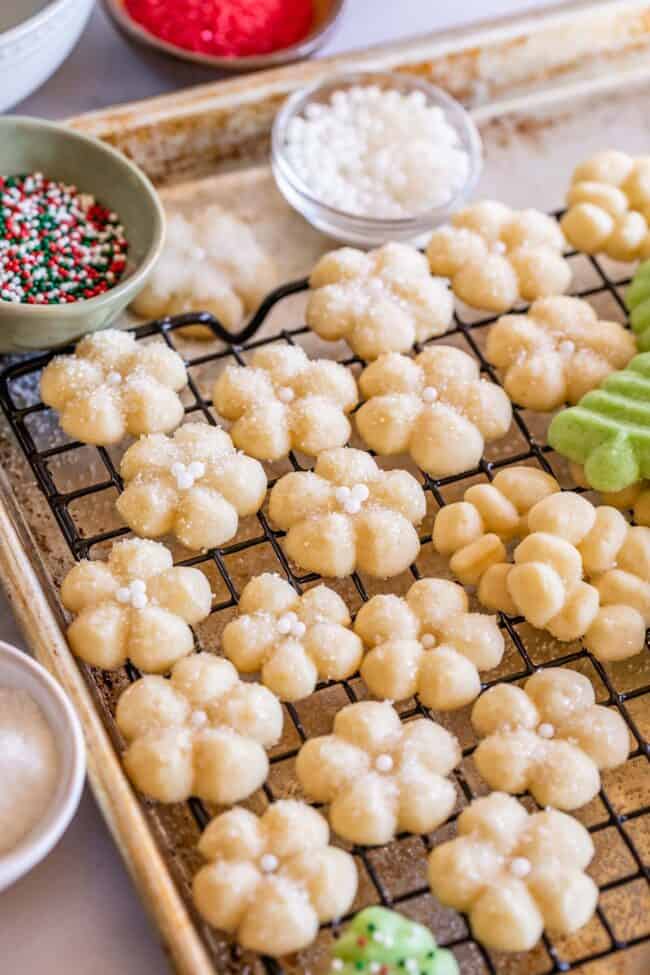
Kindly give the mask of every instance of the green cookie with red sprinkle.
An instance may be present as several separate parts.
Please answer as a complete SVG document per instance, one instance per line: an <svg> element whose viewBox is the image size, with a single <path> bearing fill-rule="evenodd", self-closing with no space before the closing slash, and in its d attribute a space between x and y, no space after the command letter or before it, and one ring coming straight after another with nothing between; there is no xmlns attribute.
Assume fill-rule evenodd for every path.
<svg viewBox="0 0 650 975"><path fill-rule="evenodd" d="M451 951L438 947L432 933L425 927L396 912L382 907L376 906L364 909L352 920L341 937L333 945L330 972L334 975L408 975L459 975L458 965Z"/></svg>

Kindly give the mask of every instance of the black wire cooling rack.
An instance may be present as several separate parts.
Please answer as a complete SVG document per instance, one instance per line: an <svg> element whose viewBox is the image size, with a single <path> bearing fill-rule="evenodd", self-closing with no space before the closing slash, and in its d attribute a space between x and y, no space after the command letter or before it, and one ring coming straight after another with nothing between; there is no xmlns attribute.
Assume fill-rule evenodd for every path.
<svg viewBox="0 0 650 975"><path fill-rule="evenodd" d="M431 925L440 942L453 949L466 975L547 975L568 971L594 975L650 973L650 881L646 864L650 848L650 774L647 737L650 724L650 667L644 654L622 667L603 665L580 646L552 643L541 660L521 618L499 617L511 650L509 670L497 680L521 681L541 666L567 665L587 672L598 688L600 702L619 709L635 744L626 765L614 773L605 773L599 798L578 815L591 831L598 850L594 868L601 895L596 917L579 935L554 941L545 936L539 947L527 955L509 956L490 953L473 941L463 918L441 908L429 892L422 870L427 850L449 834L449 826L428 837L400 836L385 849L354 849L362 876L361 895L354 909L373 902L395 907ZM95 448L100 476L89 466L89 483L64 492L59 488L51 466L65 461L83 446L69 441L42 442L34 433L34 420L49 412L37 395L38 375L52 356L48 354L13 362L0 376L0 405L74 559L85 558L96 548L129 532L124 526L88 534L81 530L70 508L81 500L123 488L115 461L108 449ZM285 285L269 294L245 329L234 336L209 314L187 314L134 328L138 340L157 336L183 355L184 343L177 338L185 324L206 324L216 337L203 354L187 358L190 403L186 406L186 416L216 423L211 405L192 372L207 364L245 363L248 351L275 341L300 345L309 331L304 326L281 330L269 337L254 338L270 313L290 296L307 289L306 279ZM180 564L209 567L219 580L225 597L214 604L212 617L232 613L239 599L238 584L229 566L236 557L249 575L269 570L268 560L300 591L318 578L315 574L299 575L284 554L281 532L274 531L262 510L253 532L220 549L180 559ZM330 712L365 695L357 675L345 681L320 684L309 700L286 706L291 742L271 753L271 773L264 789L268 801L288 793L288 772L300 746L312 733L325 700ZM491 479L498 468L520 463L536 464L552 474L556 457L531 428L531 415L515 406L514 421L523 447L510 456L482 460L477 469L437 481L419 472L433 510L459 495L472 478ZM478 358L482 371L497 383L499 379L483 355L481 337L495 317L473 319L456 314L453 328L436 342L460 342ZM569 253L587 265L593 285L573 293L583 298L608 297L624 315L621 287L628 281L616 279L599 260ZM262 958L266 971L323 971L326 941L332 936L332 926L326 926L315 946L284 965ZM463 764L455 773L460 808L483 789L471 767L472 741L463 749ZM230 969L244 971L244 958L196 921L218 969L227 950ZM372 582L355 573L348 582L358 604L373 595ZM404 719L423 714L445 722L414 699L399 710ZM87 680L102 692L114 679L82 665ZM200 801L191 800L187 808L200 829L211 816ZM104 716L117 747L120 741L109 710ZM174 833L165 833L169 856L174 857ZM197 638L197 649L215 649L215 643ZM352 356L339 360L354 368L365 364ZM135 680L139 673L128 665L124 679ZM304 469L293 453L289 460L294 470ZM254 568L263 547L266 565ZM412 566L410 582L421 575L421 568ZM155 804L146 804L148 815L156 816ZM431 544L429 532L421 537L423 547Z"/></svg>

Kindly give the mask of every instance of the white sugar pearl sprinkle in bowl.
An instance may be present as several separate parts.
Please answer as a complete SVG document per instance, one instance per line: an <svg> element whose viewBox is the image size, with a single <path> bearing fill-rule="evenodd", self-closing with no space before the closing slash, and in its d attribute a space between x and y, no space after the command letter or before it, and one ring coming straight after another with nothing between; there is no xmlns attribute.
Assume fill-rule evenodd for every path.
<svg viewBox="0 0 650 975"><path fill-rule="evenodd" d="M473 121L463 106L443 91L417 78L401 73L345 73L290 95L275 119L272 136L272 166L277 185L289 203L316 228L345 243L372 248L388 240L419 241L437 225L448 220L452 212L464 204L476 184L482 167L481 141Z"/></svg>

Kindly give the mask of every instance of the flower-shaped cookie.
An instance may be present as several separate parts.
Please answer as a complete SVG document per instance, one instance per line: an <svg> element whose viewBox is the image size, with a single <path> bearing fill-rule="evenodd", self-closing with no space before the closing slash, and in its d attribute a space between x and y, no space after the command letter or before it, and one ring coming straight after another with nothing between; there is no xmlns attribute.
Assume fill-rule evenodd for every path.
<svg viewBox="0 0 650 975"><path fill-rule="evenodd" d="M193 894L197 909L209 923L233 936L245 948L276 957L302 950L315 939L320 924L342 917L348 911L355 896L358 882L356 865L350 853L329 845L329 831L326 819L305 803L282 799L270 805L261 817L239 807L219 815L208 825L199 842L199 850L208 862L194 877Z"/></svg>
<svg viewBox="0 0 650 975"><path fill-rule="evenodd" d="M598 888L585 871L594 854L594 846L588 830L574 818L552 809L531 814L515 799L498 791L488 796L476 799L458 816L458 837L435 847L429 858L428 871L431 890L442 903L468 915L474 937L488 948L499 951L518 952L533 949L545 930L552 938L571 934L587 923L594 913L598 898Z"/></svg>
<svg viewBox="0 0 650 975"><path fill-rule="evenodd" d="M353 374L341 364L325 360L311 361L300 347L274 345L256 350L250 367L229 366L220 374L213 391L214 405L221 416L234 422L229 432L236 446L260 460L272 461L284 457L293 449L315 456L323 450L345 445L352 429L346 415L357 405L356 383Z"/></svg>
<svg viewBox="0 0 650 975"><path fill-rule="evenodd" d="M153 538L172 533L188 548L198 550L220 546L235 536L240 518L258 512L266 495L267 480L262 465L256 460L236 451L228 434L220 428L201 423L187 423L176 431L172 437L154 434L141 438L127 450L122 459L120 470L125 486L116 503L117 510L132 530L142 536Z"/></svg>
<svg viewBox="0 0 650 975"><path fill-rule="evenodd" d="M494 617L468 612L468 597L460 586L447 580L428 578L414 582L404 599L392 594L375 596L360 608L353 627L369 650L361 667L362 678L375 696L395 700L403 700L417 693L425 706L438 710L453 710L472 702L480 692L479 670L488 670L500 664L504 650L504 641Z"/></svg>
<svg viewBox="0 0 650 975"><path fill-rule="evenodd" d="M650 157L633 157L615 150L606 150L597 153L575 169L567 196L568 208L560 223L568 241L577 249L589 254L604 253L615 260L628 261L650 257Z"/></svg>
<svg viewBox="0 0 650 975"><path fill-rule="evenodd" d="M555 220L539 211L532 209L515 211L496 201L483 201L458 211L452 218L451 225L435 230L426 249L432 273L450 278L453 292L470 306L495 312L505 312L519 300L531 301L542 296L563 294L568 288L571 280L570 264L563 258L564 237Z"/></svg>
<svg viewBox="0 0 650 975"><path fill-rule="evenodd" d="M566 402L574 404L586 393L598 386L601 381L614 370L623 368L637 354L634 335L617 322L599 320L591 305L580 299L563 295L536 300L525 315L506 315L489 329L486 352L487 359L503 372L505 389L513 401L529 409L549 412Z"/></svg>
<svg viewBox="0 0 650 975"><path fill-rule="evenodd" d="M260 672L262 682L283 700L295 701L312 694L318 680L343 680L358 670L363 652L362 640L349 629L350 618L346 605L337 593L322 584L299 596L290 584L277 575L268 573L249 580L242 592L239 607L239 616L225 626L222 637L223 651L242 674Z"/></svg>
<svg viewBox="0 0 650 975"><path fill-rule="evenodd" d="M182 422L184 411L178 393L187 383L185 366L180 356L161 342L137 342L132 334L114 329L107 329L87 336L80 341L72 355L56 356L42 372L40 389L43 402L58 412L61 427L71 437L88 444L107 445L117 443L126 436L171 431Z"/></svg>
<svg viewBox="0 0 650 975"><path fill-rule="evenodd" d="M360 388L366 401L356 414L357 428L368 446L382 456L408 452L421 469L436 477L444 477L474 468L480 462L485 442L497 439L506 433L511 423L512 411L509 399L499 386L481 378L476 360L459 349L442 345L428 347L414 359L395 353L382 356L366 368L360 378Z"/></svg>
<svg viewBox="0 0 650 975"><path fill-rule="evenodd" d="M146 795L161 802L179 802L193 796L222 805L235 803L247 797L262 785L267 776L269 765L265 749L274 745L281 737L283 721L281 704L271 692L259 684L241 682L232 664L207 652L183 658L174 665L170 679L159 676L141 677L120 696L116 712L117 724L128 745L123 757L126 770L133 784Z"/></svg>
<svg viewBox="0 0 650 975"><path fill-rule="evenodd" d="M503 682L490 688L475 703L472 713L472 724L481 741L473 756L477 769L491 788L511 793L529 791L540 805L566 810L577 809L593 799L600 789L600 770L614 768L625 761L629 752L629 735L626 724L616 710L597 705L592 685L588 678L576 672L560 667L538 671L526 681L523 689Z"/></svg>
<svg viewBox="0 0 650 975"><path fill-rule="evenodd" d="M279 528L287 531L285 546L288 555L302 568L326 576L341 577L349 575L357 569L379 578L392 577L405 570L416 558L420 549L420 541L414 526L422 520L426 511L426 500L421 486L413 476L402 470L382 471L368 453L351 448L336 448L320 453L313 472L291 472L283 476L271 490L269 509L271 519Z"/></svg>
<svg viewBox="0 0 650 975"><path fill-rule="evenodd" d="M431 277L426 259L415 249L405 244L391 243L368 253L351 248L343 248L326 254L316 265L310 277L311 293L306 311L306 323L325 341L344 339L358 356L369 361L389 352L407 352L414 344L444 333L449 328L453 313L453 298L445 283Z"/></svg>
<svg viewBox="0 0 650 975"><path fill-rule="evenodd" d="M329 803L329 817L332 828L348 842L366 845L386 844L399 832L427 833L446 821L455 806L456 790L447 777L460 760L461 754L456 738L440 726L424 717L402 725L396 712L389 702L361 702L345 706L336 716L332 734L311 739L303 745L296 759L296 771L299 782L309 797L318 802Z"/></svg>
<svg viewBox="0 0 650 975"><path fill-rule="evenodd" d="M63 605L77 616L68 628L67 637L73 652L89 664L106 669L122 667L129 658L143 672L162 673L194 649L194 640L189 624L196 624L208 616L211 606L211 590L206 576L198 569L173 565L172 555L163 544L140 539L129 539L113 544L107 562L83 560L73 567L62 582L61 597Z"/></svg>

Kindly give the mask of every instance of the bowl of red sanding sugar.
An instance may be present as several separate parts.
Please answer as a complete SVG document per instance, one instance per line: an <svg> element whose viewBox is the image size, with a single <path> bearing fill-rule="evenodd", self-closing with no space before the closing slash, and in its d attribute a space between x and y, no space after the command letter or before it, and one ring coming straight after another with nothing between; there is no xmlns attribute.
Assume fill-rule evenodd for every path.
<svg viewBox="0 0 650 975"><path fill-rule="evenodd" d="M321 46L332 33L346 0L104 0L105 7L120 30L133 40L175 57L224 71L244 71L265 69L306 58Z"/></svg>

